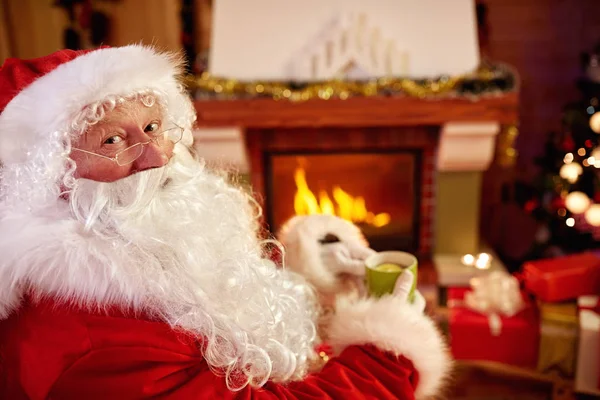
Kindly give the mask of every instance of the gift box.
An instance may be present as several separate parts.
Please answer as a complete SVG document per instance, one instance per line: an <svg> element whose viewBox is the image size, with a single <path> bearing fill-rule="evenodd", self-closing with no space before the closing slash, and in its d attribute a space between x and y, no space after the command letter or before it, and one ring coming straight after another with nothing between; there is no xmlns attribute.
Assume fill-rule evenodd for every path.
<svg viewBox="0 0 600 400"><path fill-rule="evenodd" d="M568 300L573 300L580 296L600 293L600 257L590 252L580 254L534 261L525 263L523 267L523 277L525 288L544 302L558 302Z"/></svg>
<svg viewBox="0 0 600 400"><path fill-rule="evenodd" d="M454 358L460 360L482 360L493 361L528 368L535 368L538 360L539 336L539 316L534 303L526 301L521 311L510 317L496 314L487 315L469 308L464 303L464 296L469 293L462 289L448 289L449 311L449 330L451 349Z"/></svg>
<svg viewBox="0 0 600 400"><path fill-rule="evenodd" d="M600 396L600 309L598 306L598 297L595 295L595 307L588 307L585 303L589 301L591 296L583 301L580 300L579 325L579 340L575 381L575 389L577 392Z"/></svg>
<svg viewBox="0 0 600 400"><path fill-rule="evenodd" d="M495 271L506 271L503 265L494 254L484 253L490 255L490 263L489 268L480 269L472 265L466 265L461 261L461 256L454 254L438 254L434 256L435 272L437 276L436 283L438 289L439 306L447 306L448 292L449 288L463 288L468 289L470 280L474 278L488 275Z"/></svg>
<svg viewBox="0 0 600 400"><path fill-rule="evenodd" d="M537 367L538 371L545 373L556 372L566 378L572 378L575 374L576 361L578 348L578 303L574 302L552 303L539 302L538 307L540 318L540 340L539 355Z"/></svg>

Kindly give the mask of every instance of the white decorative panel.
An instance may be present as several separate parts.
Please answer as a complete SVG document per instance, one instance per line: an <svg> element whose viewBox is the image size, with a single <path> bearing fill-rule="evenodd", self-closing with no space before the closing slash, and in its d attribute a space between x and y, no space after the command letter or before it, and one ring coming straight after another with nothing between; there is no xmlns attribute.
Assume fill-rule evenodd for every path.
<svg viewBox="0 0 600 400"><path fill-rule="evenodd" d="M240 129L235 127L224 127L222 128L203 128L194 130L194 148L197 154L205 160L209 165L217 165L229 169L233 169L241 173L245 173L249 172L249 166L244 142Z"/></svg>
<svg viewBox="0 0 600 400"><path fill-rule="evenodd" d="M409 53L400 49L396 40L382 35L380 28L371 24L365 13L344 13L336 16L329 21L313 37L309 37L306 42L297 52L292 54L284 67L286 76L296 80L319 80L335 78L357 80L377 76L408 76L410 72L408 67Z"/></svg>
<svg viewBox="0 0 600 400"><path fill-rule="evenodd" d="M317 80L337 78L363 78L396 75L415 77L428 77L446 74L453 75L472 71L479 63L474 0L380 0L368 2L364 0L254 0L250 1L228 0L215 0L213 30L209 71L215 75L246 80L260 79L273 80Z"/></svg>
<svg viewBox="0 0 600 400"><path fill-rule="evenodd" d="M493 160L496 138L500 130L500 124L495 122L450 122L442 126L440 134L440 143L438 153L438 169L441 171L483 171L487 169Z"/></svg>

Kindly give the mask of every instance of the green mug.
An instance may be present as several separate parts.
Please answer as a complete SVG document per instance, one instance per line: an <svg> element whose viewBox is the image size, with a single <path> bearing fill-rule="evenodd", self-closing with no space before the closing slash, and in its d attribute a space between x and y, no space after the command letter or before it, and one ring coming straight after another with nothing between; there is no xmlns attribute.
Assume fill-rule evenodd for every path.
<svg viewBox="0 0 600 400"><path fill-rule="evenodd" d="M414 276L414 280L408 298L409 302L413 302L417 283L418 261L416 257L410 253L398 251L384 251L372 255L365 260L366 270L366 287L369 294L376 297L380 297L387 294L392 294L397 280L404 270L408 270L412 272ZM387 268L382 267L385 264L391 264L396 267Z"/></svg>

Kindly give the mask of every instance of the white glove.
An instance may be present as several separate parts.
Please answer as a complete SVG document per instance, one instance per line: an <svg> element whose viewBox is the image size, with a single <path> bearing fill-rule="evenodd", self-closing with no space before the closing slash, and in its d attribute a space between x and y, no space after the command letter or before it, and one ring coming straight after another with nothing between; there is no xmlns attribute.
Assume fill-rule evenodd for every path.
<svg viewBox="0 0 600 400"><path fill-rule="evenodd" d="M410 291L415 278L414 274L410 271L406 270L400 276L397 280L394 288L393 295L402 299L408 303ZM421 312L424 312L426 306L426 302L424 298L417 289L415 291L414 296L414 300L412 304L413 307Z"/></svg>
<svg viewBox="0 0 600 400"><path fill-rule="evenodd" d="M334 243L325 244L321 246L321 258L324 264L329 270L335 274L341 273L345 273L357 276L365 276L365 265L364 260L368 257L375 253L374 250L357 243L338 242Z"/></svg>

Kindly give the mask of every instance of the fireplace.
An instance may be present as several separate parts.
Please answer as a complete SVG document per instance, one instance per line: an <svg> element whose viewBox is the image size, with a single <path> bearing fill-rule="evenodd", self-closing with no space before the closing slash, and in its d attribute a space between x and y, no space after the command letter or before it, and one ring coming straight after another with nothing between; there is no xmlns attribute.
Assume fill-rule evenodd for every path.
<svg viewBox="0 0 600 400"><path fill-rule="evenodd" d="M268 226L274 231L278 231L286 220L295 215L320 214L332 214L352 222L361 228L372 247L377 250L401 250L413 252L418 250L419 226L419 213L422 153L415 150L399 150L395 151L369 151L281 152L265 153L266 213Z"/></svg>
<svg viewBox="0 0 600 400"><path fill-rule="evenodd" d="M329 209L339 209L333 191L338 187L371 214L370 221L376 221L382 226L376 226L365 219L358 222L374 247L382 249L401 248L415 252L424 268L419 273L419 282L435 282L432 260L438 268L438 254L453 254L459 259L463 253L479 251L479 207L485 211L499 199L497 187L503 183L498 179L484 179L486 204L480 204L479 178L493 160L496 139L502 125L514 124L517 116L518 92L476 99L451 97L433 100L398 96L388 97L355 97L344 100L277 101L265 98L226 100L198 100L196 104L199 126L204 129L237 129L244 142L253 192L263 207L264 226L275 233L282 223L296 212L294 208L299 182L311 192L320 212L329 212L322 202L320 192L324 191L333 204ZM400 191L407 196L394 196L395 191ZM385 213L389 215L389 223L381 225L386 219ZM444 201L436 208L438 196ZM199 147L210 146L208 142L200 143Z"/></svg>
<svg viewBox="0 0 600 400"><path fill-rule="evenodd" d="M266 225L274 234L291 216L321 213L334 214L353 222L361 228L372 247L377 250L402 250L429 255L431 251L434 213L433 186L435 179L434 163L438 140L438 127L386 127L332 128L248 129L246 136L246 143L252 155L253 171L260 171L253 183L261 182Z"/></svg>
<svg viewBox="0 0 600 400"><path fill-rule="evenodd" d="M336 151L314 152L265 152L266 212L268 226L277 233L282 224L294 215L319 214L333 214L352 222L361 228L372 247L377 250L402 250L414 252L418 249L420 184L421 152L412 150L400 151L364 151L348 152Z"/></svg>

